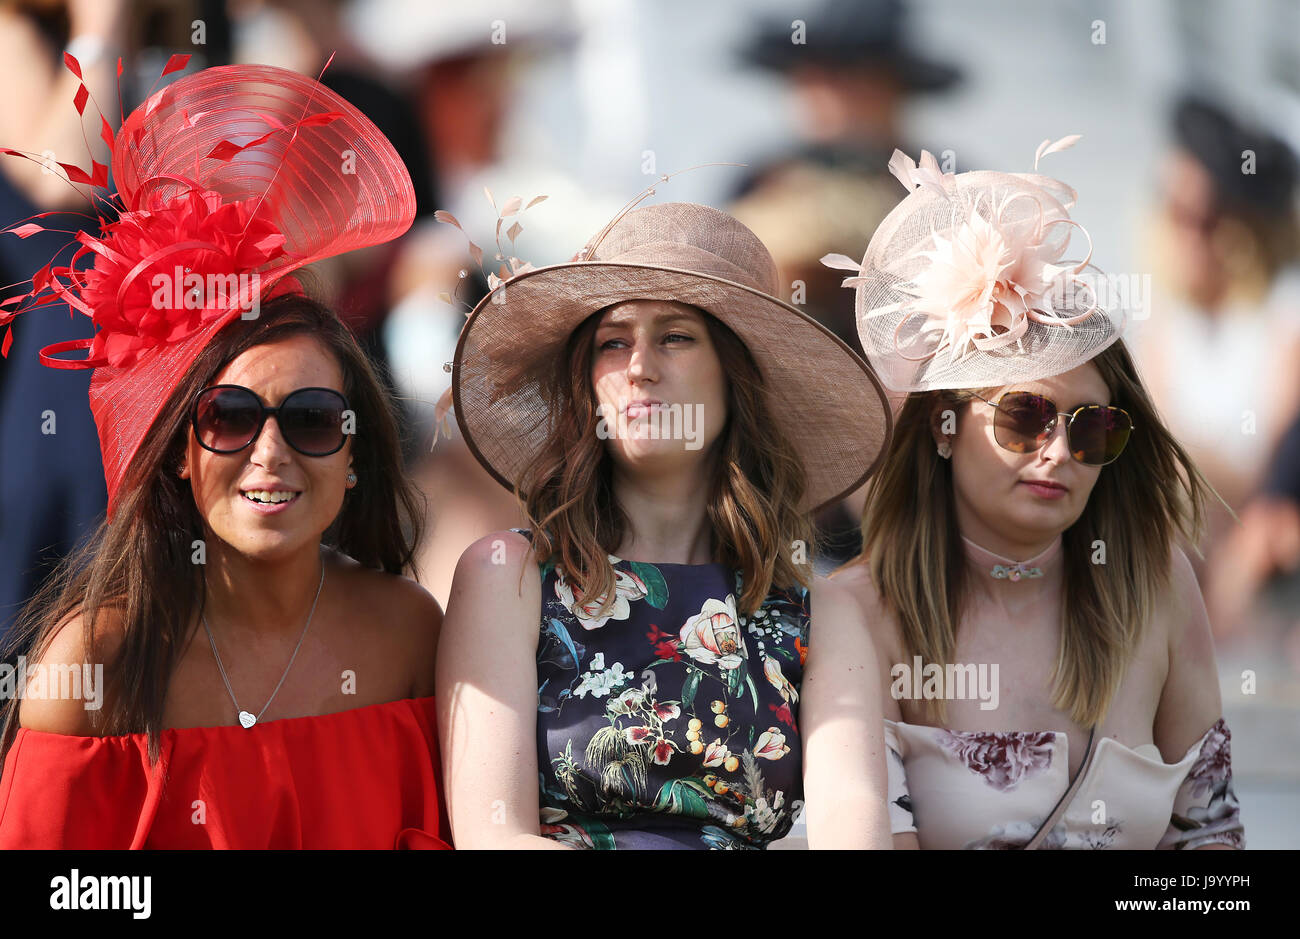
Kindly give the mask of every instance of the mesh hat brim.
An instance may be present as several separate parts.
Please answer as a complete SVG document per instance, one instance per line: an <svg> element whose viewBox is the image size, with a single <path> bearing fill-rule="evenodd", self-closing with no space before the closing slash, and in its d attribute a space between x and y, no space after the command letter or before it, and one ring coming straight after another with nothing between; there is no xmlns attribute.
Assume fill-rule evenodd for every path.
<svg viewBox="0 0 1300 939"><path fill-rule="evenodd" d="M637 299L670 300L702 308L728 326L746 345L763 374L773 419L802 458L807 474L807 490L799 509L810 512L835 502L862 485L877 468L892 429L892 416L880 383L864 361L826 328L798 310L759 291L725 279L659 266L604 262L572 262L526 272L497 287L472 312L460 335L453 365L453 399L456 418L471 452L496 480L513 492L551 434L547 381L573 330L592 313L617 303Z"/></svg>

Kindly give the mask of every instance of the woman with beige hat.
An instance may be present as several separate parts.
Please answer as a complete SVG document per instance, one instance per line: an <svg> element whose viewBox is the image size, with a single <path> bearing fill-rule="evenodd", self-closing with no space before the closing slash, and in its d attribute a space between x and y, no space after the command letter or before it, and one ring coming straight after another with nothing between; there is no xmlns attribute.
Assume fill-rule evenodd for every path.
<svg viewBox="0 0 1300 939"><path fill-rule="evenodd" d="M522 272L499 286L473 310L457 345L453 384L456 418L472 451L493 476L521 497L531 528L490 534L466 550L457 568L439 650L440 711L451 819L460 847L761 848L786 835L807 799L811 846L888 847L884 752L873 653L859 610L848 594L811 575L809 512L859 486L871 474L891 429L880 386L864 362L825 329L776 298L776 270L762 242L726 213L690 203L637 208L616 218L569 263Z"/></svg>

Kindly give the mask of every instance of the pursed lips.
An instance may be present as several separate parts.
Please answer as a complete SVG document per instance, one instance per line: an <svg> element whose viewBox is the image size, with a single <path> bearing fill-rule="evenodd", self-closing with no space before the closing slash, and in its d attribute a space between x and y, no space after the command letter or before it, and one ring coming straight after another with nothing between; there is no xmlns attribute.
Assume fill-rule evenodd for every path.
<svg viewBox="0 0 1300 939"><path fill-rule="evenodd" d="M662 408L664 405L662 401L655 399L640 399L628 403L622 410L625 416L634 411L645 412L655 408Z"/></svg>
<svg viewBox="0 0 1300 939"><path fill-rule="evenodd" d="M1035 479L1022 479L1018 481L1025 484L1041 486L1067 492L1070 490L1064 485L1055 481Z"/></svg>

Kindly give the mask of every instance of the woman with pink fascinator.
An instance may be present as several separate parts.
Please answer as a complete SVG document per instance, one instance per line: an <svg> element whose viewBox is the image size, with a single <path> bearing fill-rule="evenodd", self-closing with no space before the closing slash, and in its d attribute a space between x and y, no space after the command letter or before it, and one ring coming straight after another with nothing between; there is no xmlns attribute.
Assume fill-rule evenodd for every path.
<svg viewBox="0 0 1300 939"><path fill-rule="evenodd" d="M438 680L449 811L458 847L630 849L763 849L789 834L805 803L810 846L888 847L884 756L873 650L851 596L812 573L810 512L858 487L872 471L888 437L890 418L880 388L864 362L827 330L777 298L775 264L758 238L733 218L707 206L671 203L632 209L607 226L569 263L515 273L478 305L462 331L452 373L456 418L470 448L491 474L520 497L531 527L488 535L465 551L456 570L439 652Z"/></svg>
<svg viewBox="0 0 1300 939"><path fill-rule="evenodd" d="M907 394L883 468L872 480L863 519L864 553L833 576L863 604L877 645L889 757L889 807L895 846L930 848L1180 848L1244 847L1209 623L1192 568L1177 540L1195 545L1212 490L1162 423L1121 337L1126 315L1089 259L1065 260L1072 234L1087 235L1069 215L1076 193L1049 176L994 172L942 173L928 152L918 165L897 151L889 167L909 191L872 238L861 264L830 255L826 263L853 270L859 337L885 385ZM1074 137L1040 146L1038 157L1074 144Z"/></svg>
<svg viewBox="0 0 1300 939"><path fill-rule="evenodd" d="M0 790L0 848L447 848L432 694L439 606L406 577L423 510L402 473L394 408L356 341L333 312L304 295L293 274L308 263L400 236L415 215L412 183L394 149L362 113L315 80L282 69L244 65L212 68L180 78L135 109L115 136L105 120L118 202L96 237L80 231L73 261L36 272L29 295L0 309L0 327L58 300L94 320L94 338L49 345L40 356L52 368L94 368L89 403L98 429L109 501L107 517L85 549L67 561L24 611L0 683L6 693ZM94 162L91 172L65 166L72 179L106 187L108 167ZM20 237L40 228L34 221L8 229ZM88 350L86 359L59 358L75 348ZM185 66L181 55L163 73Z"/></svg>

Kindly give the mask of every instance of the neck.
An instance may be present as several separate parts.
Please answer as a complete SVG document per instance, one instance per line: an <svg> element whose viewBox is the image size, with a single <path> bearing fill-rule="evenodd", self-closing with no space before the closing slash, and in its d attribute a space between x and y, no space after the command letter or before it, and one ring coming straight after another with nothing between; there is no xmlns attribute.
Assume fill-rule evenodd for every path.
<svg viewBox="0 0 1300 939"><path fill-rule="evenodd" d="M712 533L707 514L707 481L696 466L677 472L648 478L627 474L616 468L613 481L614 495L630 522L629 529L614 554L621 559L663 563L702 564L712 561Z"/></svg>
<svg viewBox="0 0 1300 939"><path fill-rule="evenodd" d="M1062 566L1062 536L1058 534L1045 542L1020 543L996 540L986 547L963 533L961 546L974 582L986 591L1018 595L1030 590L1036 591L1059 582Z"/></svg>
<svg viewBox="0 0 1300 939"><path fill-rule="evenodd" d="M302 630L320 588L324 555L319 545L312 545L285 558L274 560L252 559L229 548L209 550L205 570L207 596L204 615L210 628L218 632L243 634L295 636ZM208 545L221 544L216 538L210 538Z"/></svg>

